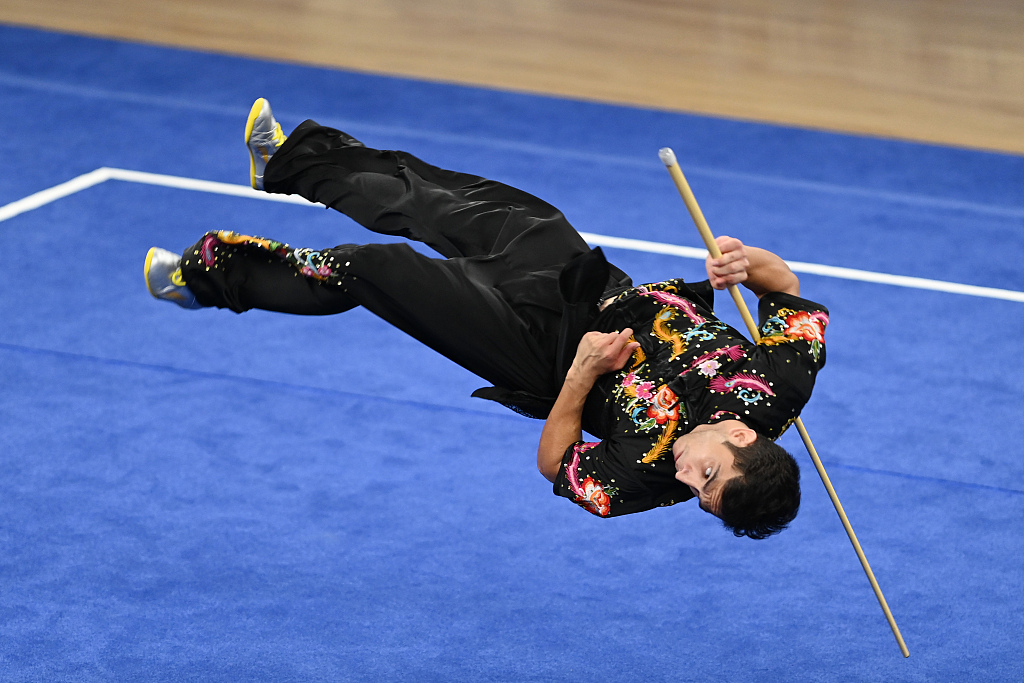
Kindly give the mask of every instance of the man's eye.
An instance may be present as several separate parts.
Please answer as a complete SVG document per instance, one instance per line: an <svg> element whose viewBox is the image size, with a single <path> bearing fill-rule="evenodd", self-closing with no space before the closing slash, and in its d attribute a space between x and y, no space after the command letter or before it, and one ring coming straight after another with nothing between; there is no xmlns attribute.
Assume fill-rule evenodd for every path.
<svg viewBox="0 0 1024 683"><path fill-rule="evenodd" d="M705 477L710 477L712 472L712 468L710 467L708 467L705 471Z"/></svg>

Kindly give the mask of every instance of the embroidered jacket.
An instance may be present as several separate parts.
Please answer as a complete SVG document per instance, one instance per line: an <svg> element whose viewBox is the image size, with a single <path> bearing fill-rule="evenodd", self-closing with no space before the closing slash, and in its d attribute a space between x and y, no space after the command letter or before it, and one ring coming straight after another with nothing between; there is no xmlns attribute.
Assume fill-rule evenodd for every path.
<svg viewBox="0 0 1024 683"><path fill-rule="evenodd" d="M578 442L566 450L553 493L568 498L594 514L604 517L628 514L685 501L694 496L687 486L676 480L671 448L675 439L700 425L738 418L762 435L775 440L796 418L811 395L817 371L825 364L824 331L829 319L826 307L785 293L766 294L759 302L761 341L756 346L731 327L717 319L712 312L713 291L707 281L691 285L678 279L631 288L618 295L594 322L594 329L607 332L631 327L640 346L621 371L602 376L588 397L583 416L584 430L603 439L599 442Z"/></svg>

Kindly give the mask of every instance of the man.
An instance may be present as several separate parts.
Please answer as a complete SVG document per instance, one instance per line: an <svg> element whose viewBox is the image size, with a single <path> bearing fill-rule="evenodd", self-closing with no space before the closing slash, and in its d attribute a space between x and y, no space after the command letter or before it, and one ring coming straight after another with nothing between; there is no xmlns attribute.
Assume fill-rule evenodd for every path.
<svg viewBox="0 0 1024 683"><path fill-rule="evenodd" d="M557 209L520 190L475 176L439 169L403 152L372 150L347 134L306 121L285 137L266 100L258 99L250 112L245 134L253 189L298 195L340 211L372 231L424 242L446 258L427 258L404 244L343 245L323 250L295 248L271 240L223 231L209 232L181 256L154 247L146 257L145 274L150 293L188 308L218 306L240 312L253 308L307 315L336 314L360 305L494 385L473 393L545 422L538 451L538 468L554 485L554 492L603 517L637 512L698 497L701 508L719 517L736 534L761 539L786 527L799 507L799 471L793 458L773 442L797 416L811 394L816 373L825 362L823 332L829 317L823 306L799 298L799 281L778 256L727 237L718 238L723 257L705 263L710 280L693 285L676 280L634 287L628 275L606 261L600 249L591 250ZM713 290L742 282L760 298L763 340L756 347L713 315ZM584 443L583 430L603 439Z"/></svg>

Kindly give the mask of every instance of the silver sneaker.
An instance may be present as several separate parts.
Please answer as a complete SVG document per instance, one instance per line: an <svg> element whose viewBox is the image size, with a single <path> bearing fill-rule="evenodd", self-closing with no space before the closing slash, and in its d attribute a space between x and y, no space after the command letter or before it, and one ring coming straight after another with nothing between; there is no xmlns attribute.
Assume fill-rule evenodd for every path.
<svg viewBox="0 0 1024 683"><path fill-rule="evenodd" d="M269 160L286 139L280 125L274 118L269 102L263 98L258 98L252 106L247 122L245 134L245 141L249 151L251 164L250 168L251 184L254 190L264 190L263 178L265 169Z"/></svg>
<svg viewBox="0 0 1024 683"><path fill-rule="evenodd" d="M147 254L145 262L145 278L149 292L156 298L173 302L187 309L196 309L204 307L197 302L195 297L184 281L182 275L180 265L181 257L167 250L156 247L152 247Z"/></svg>

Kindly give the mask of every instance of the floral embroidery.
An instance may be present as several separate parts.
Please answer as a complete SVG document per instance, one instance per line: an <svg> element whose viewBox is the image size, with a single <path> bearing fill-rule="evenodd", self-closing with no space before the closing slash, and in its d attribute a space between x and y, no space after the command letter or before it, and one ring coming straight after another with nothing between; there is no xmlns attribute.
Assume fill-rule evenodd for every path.
<svg viewBox="0 0 1024 683"><path fill-rule="evenodd" d="M646 413L647 405L654 395L653 391L654 383L646 380L640 381L635 372L630 371L626 374L621 382L615 386L614 395L618 402L633 421L638 431L642 432L648 431L656 426L656 421L647 418Z"/></svg>
<svg viewBox="0 0 1024 683"><path fill-rule="evenodd" d="M703 355L693 360L689 369L697 369L701 375L708 377L713 377L722 366L717 359L723 355L734 361L746 356L745 351L738 345L734 345L721 348Z"/></svg>
<svg viewBox="0 0 1024 683"><path fill-rule="evenodd" d="M775 316L767 320L762 329L763 335L759 343L763 345L774 345L793 342L801 340L810 342L810 349L815 362L819 359L821 349L824 342L824 330L829 322L829 316L823 311L808 312L789 309L780 309Z"/></svg>
<svg viewBox="0 0 1024 683"><path fill-rule="evenodd" d="M825 310L802 310L799 298L786 310L775 298L763 303L771 316L762 327L763 345L757 349L738 332L706 311L701 299L686 300L687 288L676 279L621 292L616 298L628 297L621 310L635 325L636 338L644 344L648 358L638 348L631 361L609 380L610 387L601 418L618 447L588 457L585 443L566 454L566 475L557 491L597 516L621 515L650 507L648 491L659 492L654 504L670 504L676 483L671 455L672 442L699 423L719 423L725 420L741 420L773 440L790 425L810 393L804 374L811 378L824 353L824 332L829 320ZM792 350L780 354L772 345L796 343ZM783 390L780 381L795 377Z"/></svg>
<svg viewBox="0 0 1024 683"><path fill-rule="evenodd" d="M650 381L644 381L636 384L636 394L638 398L650 401L654 396L652 390L654 383Z"/></svg>
<svg viewBox="0 0 1024 683"><path fill-rule="evenodd" d="M813 313L801 311L786 317L787 328L784 334L812 341L824 342L824 328L828 323L828 316L822 312Z"/></svg>
<svg viewBox="0 0 1024 683"><path fill-rule="evenodd" d="M659 457L671 445L679 420L685 415L685 409L672 389L667 385L663 385L658 391L652 403L647 409L646 415L659 426L664 425L661 433L655 443L642 459L642 463L650 463Z"/></svg>
<svg viewBox="0 0 1024 683"><path fill-rule="evenodd" d="M578 469L580 461L580 455L595 447L598 443L586 442L577 444L573 447L573 459L566 468L566 476L570 489L576 495L575 502L592 513L604 517L608 516L611 511L611 496L618 492L615 487L604 487L592 477L588 476L580 483Z"/></svg>
<svg viewBox="0 0 1024 683"><path fill-rule="evenodd" d="M308 249L293 249L284 243L257 237L222 230L205 236L200 247L200 256L206 266L214 266L216 258L214 252L215 247L219 245L251 245L276 254L298 269L302 275L322 281L328 280L335 273L327 264L328 257L319 251Z"/></svg>
<svg viewBox="0 0 1024 683"><path fill-rule="evenodd" d="M660 430L658 437L651 449L646 452L640 460L645 463L652 462L671 445L671 438L679 421L685 418L686 412L684 406L677 396L665 383L656 389L656 383L651 380L642 380L635 371L626 372L614 388L614 400L633 423L634 433L645 434Z"/></svg>
<svg viewBox="0 0 1024 683"><path fill-rule="evenodd" d="M308 249L295 249L288 260L291 261L300 268L300 274L320 280L326 280L333 274L331 269L324 263L325 259L321 252Z"/></svg>
<svg viewBox="0 0 1024 683"><path fill-rule="evenodd" d="M664 425L668 420L678 421L679 417L679 401L677 396L667 385L663 385L659 390L650 406L647 409L646 415L655 420L658 425Z"/></svg>
<svg viewBox="0 0 1024 683"><path fill-rule="evenodd" d="M718 361L712 358L695 365L696 369L698 369L699 374L709 377L714 376L721 365Z"/></svg>
<svg viewBox="0 0 1024 683"><path fill-rule="evenodd" d="M609 516L611 509L611 499L598 482L588 475L582 483L582 486L581 501L587 509L601 516Z"/></svg>

